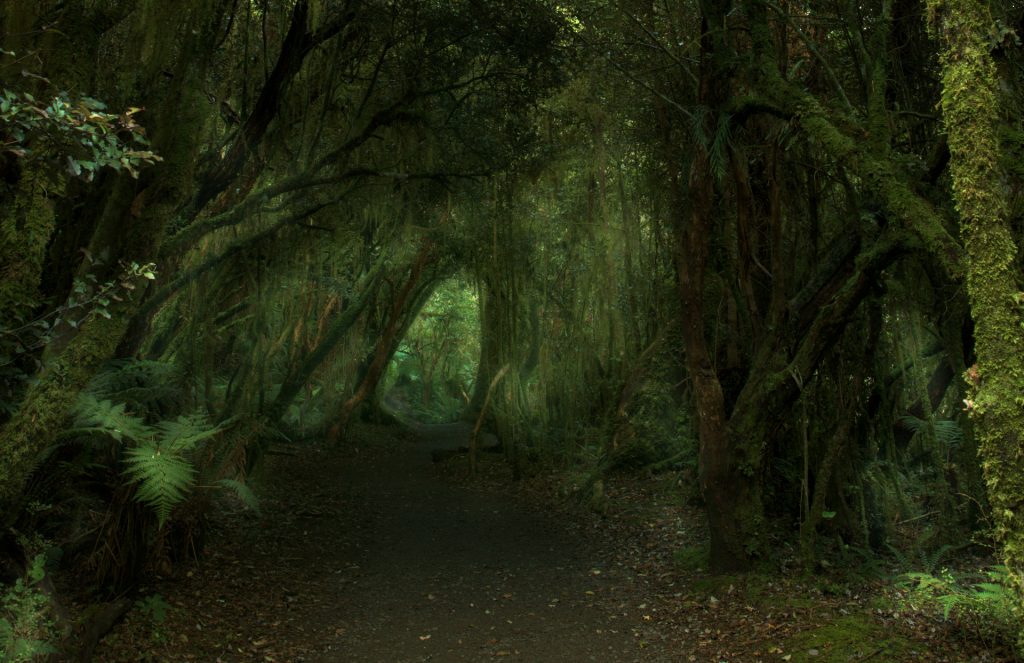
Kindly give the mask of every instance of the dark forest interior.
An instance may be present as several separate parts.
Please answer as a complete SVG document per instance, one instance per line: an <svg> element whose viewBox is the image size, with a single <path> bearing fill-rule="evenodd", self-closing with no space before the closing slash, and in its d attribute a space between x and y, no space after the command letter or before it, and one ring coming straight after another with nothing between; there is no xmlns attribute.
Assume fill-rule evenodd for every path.
<svg viewBox="0 0 1024 663"><path fill-rule="evenodd" d="M0 0L0 660L7 661L658 661L1018 661L1024 645L1024 4L999 0L563 0Z"/></svg>

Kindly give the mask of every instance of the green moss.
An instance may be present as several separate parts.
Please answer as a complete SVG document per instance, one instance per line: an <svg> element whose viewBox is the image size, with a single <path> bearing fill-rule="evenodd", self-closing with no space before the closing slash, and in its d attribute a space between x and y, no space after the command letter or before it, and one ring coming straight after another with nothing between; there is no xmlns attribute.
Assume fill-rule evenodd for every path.
<svg viewBox="0 0 1024 663"><path fill-rule="evenodd" d="M975 423L996 537L1002 543L1004 562L1020 593L1024 597L1024 458L1021 432L1024 428L1024 409L1019 400L1024 384L1024 335L1013 298L1019 287L1015 264L1017 249L1007 217L1006 198L999 163L1000 143L998 131L1001 102L997 70L989 51L989 35L993 20L987 5L976 0L930 0L927 4L933 33L942 41L942 108L950 147L953 190L967 254L967 291L975 326L977 366L969 375L973 393L967 398ZM1024 650L1024 629L1019 644Z"/></svg>
<svg viewBox="0 0 1024 663"><path fill-rule="evenodd" d="M675 551L673 555L676 566L684 571L702 571L709 568L709 550L707 546L699 545L686 547Z"/></svg>
<svg viewBox="0 0 1024 663"><path fill-rule="evenodd" d="M127 316L114 316L110 319L96 317L90 320L62 354L31 385L19 409L0 432L0 509L14 503L41 452L53 443L68 411L80 391L102 363L112 356L127 323Z"/></svg>
<svg viewBox="0 0 1024 663"><path fill-rule="evenodd" d="M824 151L858 176L869 189L883 200L890 215L914 242L935 257L944 271L954 280L963 274L960 246L947 230L940 215L908 184L910 180L896 164L887 149L887 117L883 109L874 108L872 128L854 126L840 130L843 119L831 113L805 91L782 79L775 70L768 68L763 85L765 96L786 112L791 113L805 134L820 146ZM884 101L884 95L875 95L878 102ZM873 129L876 140L869 140Z"/></svg>
<svg viewBox="0 0 1024 663"><path fill-rule="evenodd" d="M13 326L13 316L31 310L38 302L38 289L46 248L55 227L54 207L51 196L60 194L59 187L47 177L41 165L36 164L29 167L23 173L12 201L0 213L0 313L0 324Z"/></svg>
<svg viewBox="0 0 1024 663"><path fill-rule="evenodd" d="M883 661L911 661L922 657L921 653L916 649L914 643L877 623L868 615L854 615L844 616L813 629L801 632L787 639L781 645L785 655L791 655L790 662L842 661L869 659Z"/></svg>

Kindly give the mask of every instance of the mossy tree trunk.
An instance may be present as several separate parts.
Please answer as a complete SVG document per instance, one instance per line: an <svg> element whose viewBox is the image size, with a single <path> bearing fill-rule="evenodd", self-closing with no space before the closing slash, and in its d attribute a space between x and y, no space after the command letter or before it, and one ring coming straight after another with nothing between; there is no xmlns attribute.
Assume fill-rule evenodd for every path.
<svg viewBox="0 0 1024 663"><path fill-rule="evenodd" d="M973 395L968 401L975 423L997 538L1002 544L1004 562L1019 591L1024 592L1024 382L1024 307L1020 279L1015 267L1017 249L1008 220L1005 188L999 164L1000 147L997 132L1001 105L996 66L990 54L990 38L995 25L987 5L977 0L929 0L927 4L934 30L942 44L942 110L948 135L953 190L967 253L967 291L975 326L976 369L968 370L968 378L973 384ZM1024 628L1019 643L1024 648Z"/></svg>
<svg viewBox="0 0 1024 663"><path fill-rule="evenodd" d="M137 89L149 92L139 100L156 111L148 120L152 144L165 161L145 172L137 182L122 174L101 216L90 246L97 253L108 252L108 266L120 261L144 263L156 258L166 225L191 190L193 170L199 145L197 140L206 118L200 83L214 43L222 7L215 3L195 2L191 6L174 8L150 6L138 17L142 29L163 28L154 36L137 40ZM112 357L140 298L137 291L110 310L112 318L95 316L75 333L61 339L59 350L49 348L46 364L21 401L20 406L0 432L0 506L6 510L15 504L39 454L54 442L67 413L79 393L103 363Z"/></svg>

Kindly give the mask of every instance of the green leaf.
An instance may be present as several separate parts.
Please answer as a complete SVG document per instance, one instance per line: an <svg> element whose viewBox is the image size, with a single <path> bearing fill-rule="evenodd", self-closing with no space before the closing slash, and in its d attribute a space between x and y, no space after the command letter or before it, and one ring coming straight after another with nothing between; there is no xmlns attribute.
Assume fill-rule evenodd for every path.
<svg viewBox="0 0 1024 663"><path fill-rule="evenodd" d="M217 482L217 485L221 486L234 492L239 499L250 509L258 513L260 512L258 499L249 487L240 481L229 479L223 479Z"/></svg>
<svg viewBox="0 0 1024 663"><path fill-rule="evenodd" d="M103 102L94 98L90 97L83 97L82 102L88 109L96 111L102 111L106 109L107 105Z"/></svg>

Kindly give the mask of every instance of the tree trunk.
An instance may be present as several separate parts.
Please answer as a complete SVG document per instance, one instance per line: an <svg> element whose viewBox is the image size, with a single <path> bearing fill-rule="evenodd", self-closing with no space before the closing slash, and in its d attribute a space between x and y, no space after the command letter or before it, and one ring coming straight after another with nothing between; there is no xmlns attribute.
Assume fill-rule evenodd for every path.
<svg viewBox="0 0 1024 663"><path fill-rule="evenodd" d="M423 275L424 270L435 256L435 248L432 240L426 239L410 268L408 277L402 287L395 295L388 313L386 326L376 344L372 361L352 396L345 401L341 407L335 423L328 432L328 442L335 446L342 439L355 411L375 390L389 359L405 318L406 309L414 298L412 296Z"/></svg>
<svg viewBox="0 0 1024 663"><path fill-rule="evenodd" d="M154 149L165 161L145 171L138 182L123 176L114 187L121 192L131 190L134 195L116 195L112 198L128 203L120 206L112 200L105 211L90 245L96 255L109 248L110 264L117 264L117 260L142 263L155 259L167 223L190 188L197 147L196 136L204 122L195 82L202 79L207 52L214 42L210 36L217 7L203 3L205 9L170 10L165 6L151 8L157 15L151 18L159 25L170 21L164 40L180 40L174 46L196 56L187 60L174 57L175 48L155 49L171 62L140 57L139 76L162 80L162 71L174 71L174 82L146 101L147 106L160 109L152 119L151 137ZM111 358L139 302L138 289L121 304L111 308L112 318L94 317L76 332L61 339L58 350L46 350L52 358L30 387L17 411L0 432L0 510L12 506L16 502L40 452L52 445L67 413L79 393L103 363ZM124 233L125 227L132 227L132 233Z"/></svg>
<svg viewBox="0 0 1024 663"><path fill-rule="evenodd" d="M329 326L320 342L296 370L285 379L274 401L267 411L267 418L270 423L275 424L284 416L295 397L337 345L348 333L371 300L383 271L385 261L382 255L362 280L360 285L354 289L357 295Z"/></svg>
<svg viewBox="0 0 1024 663"><path fill-rule="evenodd" d="M989 51L993 20L986 6L976 0L929 0L927 5L934 18L933 29L942 40L942 106L949 144L953 189L967 252L967 291L975 326L977 365L966 372L973 389L967 403L975 421L983 467L998 541L1002 544L1004 563L1019 592L1024 594L1024 451L1024 399L1021 394L1024 377L1024 295L1015 265L1017 251L1010 226L998 156L1001 149L997 133L1000 107L998 73ZM1020 630L1018 645L1024 649L1024 629Z"/></svg>

